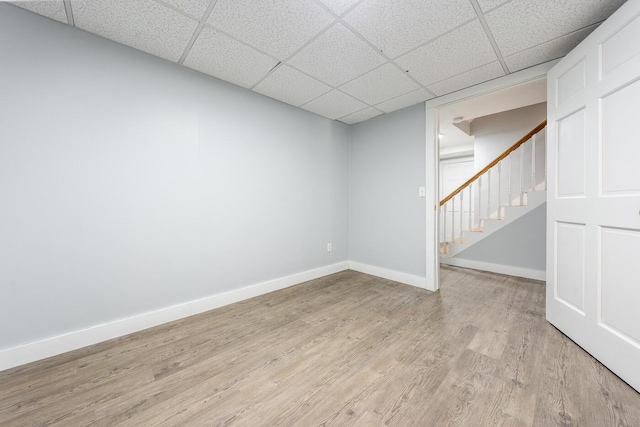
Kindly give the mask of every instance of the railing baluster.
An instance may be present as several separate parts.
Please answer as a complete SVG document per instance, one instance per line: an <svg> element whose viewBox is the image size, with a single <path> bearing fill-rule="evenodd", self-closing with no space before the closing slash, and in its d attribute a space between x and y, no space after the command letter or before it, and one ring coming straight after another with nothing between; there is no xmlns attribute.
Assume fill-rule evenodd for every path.
<svg viewBox="0 0 640 427"><path fill-rule="evenodd" d="M463 223L464 209L464 205L463 200L464 202L464 196L463 198L464 191L460 192L460 216L459 239L462 244L463 240Z"/></svg>
<svg viewBox="0 0 640 427"><path fill-rule="evenodd" d="M520 168L519 172L520 178L520 205L524 205L524 146L525 145L521 146L519 150L520 156Z"/></svg>
<svg viewBox="0 0 640 427"><path fill-rule="evenodd" d="M443 206L442 207L442 231L443 237L442 235L443 246L443 250L446 246L446 236L447 238L446 229L447 226L446 221L446 217L447 217L446 213L448 202Z"/></svg>
<svg viewBox="0 0 640 427"><path fill-rule="evenodd" d="M497 196L498 194L497 201L497 217L500 218L501 216L501 205L502 207L501 198L501 165L502 161L497 164L498 178L498 183Z"/></svg>
<svg viewBox="0 0 640 427"><path fill-rule="evenodd" d="M468 215L469 219L469 226L468 228L470 232L473 229L472 222L472 214L473 210L472 207L473 193L472 191L473 183L471 183L468 188L469 188L469 211Z"/></svg>
<svg viewBox="0 0 640 427"><path fill-rule="evenodd" d="M487 219L491 219L491 170L490 168L487 172Z"/></svg>
<svg viewBox="0 0 640 427"><path fill-rule="evenodd" d="M513 197L512 190L513 167L513 157L511 153L508 157L509 157L509 175L508 184L509 182L508 189L508 206L511 206L512 204Z"/></svg>
<svg viewBox="0 0 640 427"><path fill-rule="evenodd" d="M481 209L482 187L482 177L481 175L478 179L478 195L476 205L477 205L476 216L477 223L477 227L479 230L482 226L481 217Z"/></svg>
<svg viewBox="0 0 640 427"><path fill-rule="evenodd" d="M455 242L455 197L451 199L451 242Z"/></svg>
<svg viewBox="0 0 640 427"><path fill-rule="evenodd" d="M532 154L532 186L531 191L535 191L536 189L536 137L535 133L532 137L532 150L531 148Z"/></svg>
<svg viewBox="0 0 640 427"><path fill-rule="evenodd" d="M446 214L447 205L444 205L442 211L442 225L443 223L442 230L442 249L443 253L447 253L446 248L447 250L447 236L446 232L447 222L446 224L447 212Z"/></svg>

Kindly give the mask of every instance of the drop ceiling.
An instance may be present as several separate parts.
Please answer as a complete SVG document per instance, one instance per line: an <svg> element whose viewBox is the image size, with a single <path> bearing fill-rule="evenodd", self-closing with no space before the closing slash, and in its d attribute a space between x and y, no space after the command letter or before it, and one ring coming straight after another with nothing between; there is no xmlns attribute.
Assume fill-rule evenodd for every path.
<svg viewBox="0 0 640 427"><path fill-rule="evenodd" d="M55 0L11 2L16 6L176 63L325 117L353 124L564 56L622 4L623 0L255 0Z"/></svg>

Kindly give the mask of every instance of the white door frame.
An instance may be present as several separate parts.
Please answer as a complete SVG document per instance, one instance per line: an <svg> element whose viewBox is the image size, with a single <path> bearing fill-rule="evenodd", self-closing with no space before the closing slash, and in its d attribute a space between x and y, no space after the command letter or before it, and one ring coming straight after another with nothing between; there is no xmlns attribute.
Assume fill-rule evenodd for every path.
<svg viewBox="0 0 640 427"><path fill-rule="evenodd" d="M439 288L439 253L438 246L439 226L438 222L439 214L439 147L438 132L439 110L444 107L457 102L538 80L546 78L547 72L560 60L555 60L542 64L453 93L436 98L425 102L426 126L426 172L426 195L425 199L426 207L426 289L436 292Z"/></svg>

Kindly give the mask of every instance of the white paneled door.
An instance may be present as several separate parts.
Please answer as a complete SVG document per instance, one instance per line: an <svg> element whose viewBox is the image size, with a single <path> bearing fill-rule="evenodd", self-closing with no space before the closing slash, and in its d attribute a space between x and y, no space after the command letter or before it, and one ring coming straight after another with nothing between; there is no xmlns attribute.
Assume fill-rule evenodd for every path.
<svg viewBox="0 0 640 427"><path fill-rule="evenodd" d="M560 330L636 389L640 390L640 245L640 1L628 1L548 73L548 180L547 319Z"/></svg>

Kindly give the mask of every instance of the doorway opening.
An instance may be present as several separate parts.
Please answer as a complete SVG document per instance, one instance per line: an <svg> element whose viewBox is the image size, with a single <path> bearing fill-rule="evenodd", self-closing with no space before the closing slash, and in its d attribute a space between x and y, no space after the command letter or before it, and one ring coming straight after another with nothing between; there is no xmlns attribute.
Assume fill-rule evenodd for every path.
<svg viewBox="0 0 640 427"><path fill-rule="evenodd" d="M546 70L533 78L500 86L496 84L494 90L478 91L474 94L451 99L438 105L427 105L427 132L429 136L430 122L434 133L434 150L428 150L427 165L434 164L434 209L432 234L428 235L427 241L435 258L434 269L434 289L438 288L440 263L527 277L535 278L544 277L545 247L544 230L535 231L540 238L535 241L535 254L526 260L522 259L532 248L522 249L520 254L512 249L514 242L503 244L503 249L495 249L506 236L522 237L522 228L532 234L531 224L545 228L546 214L543 206L527 219L530 224L510 225L511 230L490 235L482 245L475 239L466 242L465 234L484 231L472 221L475 202L487 197L485 193L466 191L464 201L458 199L442 207L440 202L524 135L546 119ZM457 243L471 243L467 249L458 249L456 254L443 253L443 233L451 232L452 222L458 226L453 237L447 240ZM538 156L544 156L539 143L534 149ZM529 147L529 156L537 156ZM541 195L542 201L546 203L546 195Z"/></svg>

